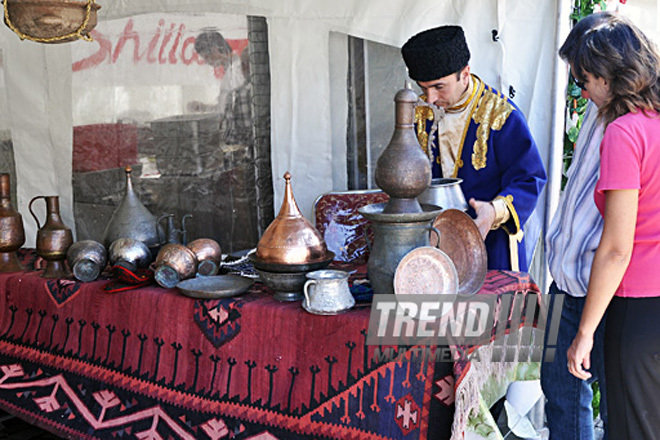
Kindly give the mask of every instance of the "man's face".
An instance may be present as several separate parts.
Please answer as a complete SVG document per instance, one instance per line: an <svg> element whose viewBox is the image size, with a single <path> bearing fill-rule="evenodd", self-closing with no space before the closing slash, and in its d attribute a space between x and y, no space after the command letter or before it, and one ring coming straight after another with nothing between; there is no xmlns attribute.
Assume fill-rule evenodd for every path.
<svg viewBox="0 0 660 440"><path fill-rule="evenodd" d="M440 79L428 81L418 81L417 83L427 97L427 102L436 106L446 109L456 104L468 88L470 76L469 71L469 66L466 66L459 74L453 73Z"/></svg>
<svg viewBox="0 0 660 440"><path fill-rule="evenodd" d="M229 63L230 57L226 52L222 52L216 48L212 48L209 52L203 55L202 57L207 64L215 68L225 66Z"/></svg>

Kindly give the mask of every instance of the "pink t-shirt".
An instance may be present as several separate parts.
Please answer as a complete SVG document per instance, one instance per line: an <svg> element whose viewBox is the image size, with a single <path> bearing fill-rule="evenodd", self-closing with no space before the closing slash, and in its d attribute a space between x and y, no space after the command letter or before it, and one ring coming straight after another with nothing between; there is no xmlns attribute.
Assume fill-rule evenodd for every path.
<svg viewBox="0 0 660 440"><path fill-rule="evenodd" d="M618 118L607 126L601 145L601 169L600 178L595 191L595 202L601 214L604 215L605 190L622 189L639 189L638 211L631 262L615 295L625 297L653 297L660 296L660 119L656 112L638 112L627 114Z"/></svg>

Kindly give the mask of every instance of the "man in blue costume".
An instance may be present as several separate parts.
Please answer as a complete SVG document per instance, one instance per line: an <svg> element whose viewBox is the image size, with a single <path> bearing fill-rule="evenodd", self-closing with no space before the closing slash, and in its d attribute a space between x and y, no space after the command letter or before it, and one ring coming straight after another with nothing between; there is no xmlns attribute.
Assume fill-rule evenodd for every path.
<svg viewBox="0 0 660 440"><path fill-rule="evenodd" d="M434 178L462 178L461 188L470 206L468 213L473 216L486 244L489 269L517 270L528 271L525 252L523 226L535 208L538 197L546 181L546 175L542 161L523 114L508 98L486 84L478 77L470 73L469 59L470 54L463 30L460 26L442 26L421 32L408 40L402 48L402 54L410 77L417 82L423 92L415 114L415 124L419 141L431 161Z"/></svg>

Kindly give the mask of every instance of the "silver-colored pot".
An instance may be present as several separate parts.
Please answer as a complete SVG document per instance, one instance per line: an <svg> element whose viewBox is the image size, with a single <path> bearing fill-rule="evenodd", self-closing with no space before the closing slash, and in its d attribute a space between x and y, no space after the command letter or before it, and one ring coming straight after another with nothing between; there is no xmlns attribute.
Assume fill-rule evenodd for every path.
<svg viewBox="0 0 660 440"><path fill-rule="evenodd" d="M96 280L107 263L107 252L105 248L101 243L91 240L82 240L71 245L67 252L67 261L76 279L83 282L88 282Z"/></svg>
<svg viewBox="0 0 660 440"><path fill-rule="evenodd" d="M459 178L437 178L432 180L431 185L421 194L417 198L420 203L438 206L444 209L458 209L462 211L466 211L468 206L460 186L463 180Z"/></svg>
<svg viewBox="0 0 660 440"><path fill-rule="evenodd" d="M152 254L148 247L142 242L136 239L130 238L118 238L112 242L108 250L108 260L112 266L119 265L133 272L139 268L145 268L149 266L153 260Z"/></svg>

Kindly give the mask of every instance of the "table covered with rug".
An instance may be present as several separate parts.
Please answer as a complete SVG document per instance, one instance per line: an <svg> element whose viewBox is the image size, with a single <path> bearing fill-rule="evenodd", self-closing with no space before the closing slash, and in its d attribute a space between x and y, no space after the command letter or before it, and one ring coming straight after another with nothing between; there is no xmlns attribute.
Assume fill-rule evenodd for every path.
<svg viewBox="0 0 660 440"><path fill-rule="evenodd" d="M113 294L104 289L108 279L83 284L72 280L47 280L40 277L40 263L33 253L21 251L21 258L29 271L0 275L0 408L66 438L87 439L137 438L142 439L434 439L453 422L455 439L467 432L486 438L502 438L487 408L504 395L511 380L538 379L539 365L534 362L429 362L408 352L401 360L375 360L374 346L365 345L371 304L358 292L358 307L338 316L317 316L303 311L299 302L285 303L275 301L270 290L258 282L241 297L199 301L182 295L175 289L163 289L154 284ZM539 290L526 274L490 270L480 294L525 295ZM363 267L351 277L352 286L359 286L366 276ZM451 422L442 418L456 398L456 414ZM487 345L470 350L488 350Z"/></svg>

